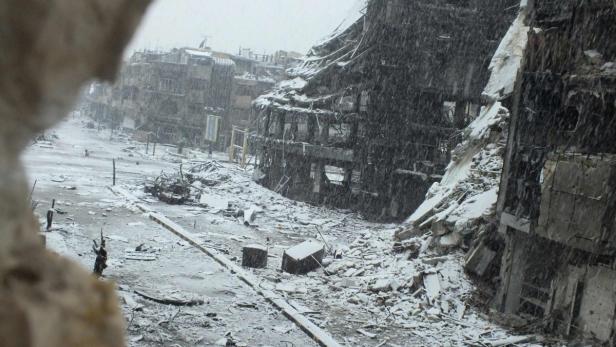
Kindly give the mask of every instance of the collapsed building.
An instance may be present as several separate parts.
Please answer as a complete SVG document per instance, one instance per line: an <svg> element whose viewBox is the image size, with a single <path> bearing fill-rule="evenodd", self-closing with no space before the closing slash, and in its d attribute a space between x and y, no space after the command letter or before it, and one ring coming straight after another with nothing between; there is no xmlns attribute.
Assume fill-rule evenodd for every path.
<svg viewBox="0 0 616 347"><path fill-rule="evenodd" d="M500 289L496 306L503 312L531 319L542 320L549 331L572 337L593 338L613 345L615 341L616 284L616 237L615 222L616 172L615 168L616 114L616 7L613 1L558 1L536 0L529 20L531 27L523 68L516 90L497 208L500 213L500 231L507 240L502 260Z"/></svg>
<svg viewBox="0 0 616 347"><path fill-rule="evenodd" d="M488 67L493 54L517 10L518 1L423 1L390 1L368 1L359 16L351 19L323 42L312 48L304 62L290 71L292 79L279 84L275 90L257 99L254 104L258 117L256 144L258 156L258 178L263 185L295 199L359 210L369 217L385 220L400 220L410 214L422 202L429 187L441 179L450 158L450 151L460 140L460 130L477 116L482 101L481 94L489 76Z"/></svg>

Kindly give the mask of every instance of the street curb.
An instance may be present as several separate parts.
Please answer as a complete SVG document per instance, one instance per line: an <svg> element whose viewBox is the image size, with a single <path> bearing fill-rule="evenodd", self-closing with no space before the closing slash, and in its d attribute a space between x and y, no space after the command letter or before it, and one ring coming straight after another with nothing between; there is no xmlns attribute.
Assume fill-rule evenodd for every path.
<svg viewBox="0 0 616 347"><path fill-rule="evenodd" d="M330 334L313 323L289 304L284 298L272 291L263 289L259 286L259 282L256 277L248 273L242 268L217 251L203 246L198 243L196 237L182 227L165 216L153 210L139 202L140 201L122 188L114 187L107 187L111 192L126 199L137 208L148 215L149 218L181 238L213 259L241 280L247 284L255 291L283 313L288 319L292 321L305 333L322 347L342 347Z"/></svg>

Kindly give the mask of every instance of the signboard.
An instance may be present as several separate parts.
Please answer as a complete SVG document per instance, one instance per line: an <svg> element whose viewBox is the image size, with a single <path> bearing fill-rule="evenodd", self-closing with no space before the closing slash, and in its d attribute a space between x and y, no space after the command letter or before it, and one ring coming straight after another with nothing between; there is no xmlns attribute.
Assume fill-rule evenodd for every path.
<svg viewBox="0 0 616 347"><path fill-rule="evenodd" d="M221 120L221 116L209 115L207 117L207 124L204 136L206 140L212 142L217 142L218 141L218 137Z"/></svg>

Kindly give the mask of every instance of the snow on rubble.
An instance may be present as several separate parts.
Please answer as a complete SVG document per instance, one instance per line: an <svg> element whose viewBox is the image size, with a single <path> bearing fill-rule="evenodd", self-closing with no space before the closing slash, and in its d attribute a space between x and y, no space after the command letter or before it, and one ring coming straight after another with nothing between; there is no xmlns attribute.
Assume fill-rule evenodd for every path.
<svg viewBox="0 0 616 347"><path fill-rule="evenodd" d="M527 44L529 27L525 25L527 15L526 0L523 0L520 6L520 13L502 40L498 48L491 61L489 68L491 75L487 85L483 93L484 96L492 100L500 100L512 94L515 82Z"/></svg>
<svg viewBox="0 0 616 347"><path fill-rule="evenodd" d="M452 152L452 159L441 182L433 185L428 192L425 200L405 222L403 227L397 231L396 238L401 241L431 232L434 245L461 246L467 249L495 218L496 204L507 134L509 111L500 101L512 96L515 82L527 42L527 34L529 29L525 24L527 14L525 1L522 1L519 14L503 39L494 55L490 65L491 75L483 93L488 104L482 107L479 116L464 129L463 140Z"/></svg>
<svg viewBox="0 0 616 347"><path fill-rule="evenodd" d="M226 176L226 180L202 187L202 203L189 208L195 211L178 210L182 206L162 204L145 194L142 186L127 186L134 195L147 202L156 204L156 209L170 216L180 224L189 227L201 216L210 223L206 230L191 232L207 246L220 250L239 265L242 261L241 248L248 245L264 245L269 253L269 260L265 269L249 269L261 278L260 288L278 292L297 310L348 346L369 346L384 342L386 346L443 345L443 341L449 341L450 345L479 344L496 345L512 337L509 332L492 323L472 306L474 286L461 267L462 255L428 248L432 237L424 235L391 248L391 240L397 226L371 223L348 211L324 208L290 200L264 188L251 180L252 172L227 162L207 161L203 167L215 167L217 172ZM301 276L280 271L284 253L288 251L293 257L300 258L313 251L325 244L326 253L319 268ZM463 202L457 210L477 215L485 213L487 203L496 192L491 190ZM248 210L256 211L250 224L243 224ZM182 162L184 167L196 167L203 159ZM307 240L310 250L296 247ZM222 227L225 233L213 230L215 226ZM525 335L523 341L531 338Z"/></svg>

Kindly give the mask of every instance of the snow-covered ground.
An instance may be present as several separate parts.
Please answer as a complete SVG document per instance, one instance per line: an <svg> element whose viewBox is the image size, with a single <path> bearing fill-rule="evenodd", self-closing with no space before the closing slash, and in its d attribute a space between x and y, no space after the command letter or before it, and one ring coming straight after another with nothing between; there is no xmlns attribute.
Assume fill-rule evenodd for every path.
<svg viewBox="0 0 616 347"><path fill-rule="evenodd" d="M37 211L42 217L55 197L57 210L53 231L47 234L49 248L74 259L88 268L93 267L92 239L98 238L102 227L109 249L109 268L105 271L106 279L117 282L127 321L127 340L133 346L208 346L225 343L227 337L244 346L312 346L317 344L234 275L203 253L148 219L125 199L107 189L112 180L112 158L116 158L117 185L198 237L201 245L218 250L240 266L242 246L257 243L269 247L268 268L259 270L245 269L260 280L259 286L274 291L344 346L437 346L496 345L511 336L507 331L487 321L487 317L469 305L474 288L462 270L462 253L444 248L428 249L429 237L417 238L399 250L392 249L392 238L397 226L369 223L354 213L317 207L289 200L262 187L251 180L252 172L225 161L224 153L216 153L213 160L200 151L188 150L186 158L177 157L173 147L157 146L156 155L145 154L145 145L109 133L84 128L85 120L73 117L54 130L58 139L33 144L24 157L31 181L37 181L32 199L39 202ZM202 187L202 204L170 206L142 192L146 177L155 177L162 171L169 173L191 166L191 162L216 160L216 185ZM284 250L308 239L324 242L328 252L322 268L303 276L292 275L279 271ZM181 308L159 304L136 295L135 290L155 297L187 300L198 298L205 301L204 305ZM258 211L254 222L249 226L223 212L230 204L240 209ZM141 244L145 252L134 252ZM333 260L334 251L342 256Z"/></svg>

